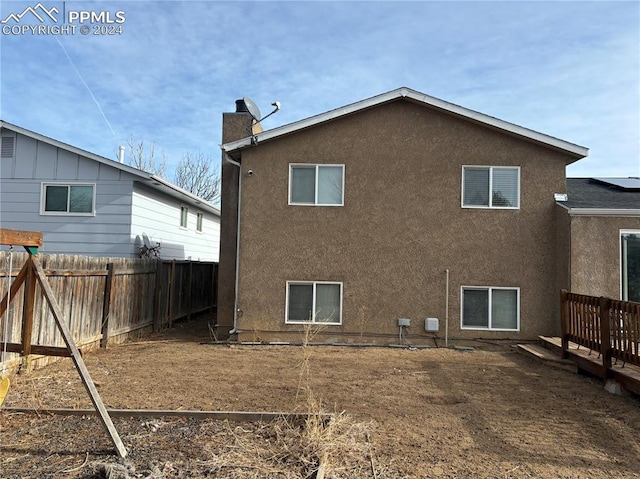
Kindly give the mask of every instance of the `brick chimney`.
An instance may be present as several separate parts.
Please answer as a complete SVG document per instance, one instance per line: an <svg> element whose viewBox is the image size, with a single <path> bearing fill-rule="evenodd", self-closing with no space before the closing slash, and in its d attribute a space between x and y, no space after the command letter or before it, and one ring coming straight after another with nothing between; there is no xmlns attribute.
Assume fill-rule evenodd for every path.
<svg viewBox="0 0 640 479"><path fill-rule="evenodd" d="M236 263L238 228L238 203L240 168L236 165L225 160L225 154L223 151L221 169L222 176L221 191L220 246L219 259L218 278L217 317L218 329L220 338L227 338L234 325L234 320L236 277ZM243 100L236 100L236 111L232 113L223 113L222 128L222 144L250 136L256 126Z"/></svg>

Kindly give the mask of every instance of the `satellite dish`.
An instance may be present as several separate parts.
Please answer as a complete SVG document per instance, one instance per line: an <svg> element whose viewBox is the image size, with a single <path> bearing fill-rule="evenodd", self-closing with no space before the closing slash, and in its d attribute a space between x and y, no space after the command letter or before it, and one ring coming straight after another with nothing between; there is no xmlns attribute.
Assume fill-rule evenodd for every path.
<svg viewBox="0 0 640 479"><path fill-rule="evenodd" d="M252 127L247 129L251 135L251 141L252 145L257 144L258 140L257 133L262 132L263 130L260 124L261 121L269 117L281 109L281 105L279 101L273 102L274 110L262 118L261 112L255 102L248 97L243 97L242 100L236 100L236 112L247 112L251 115L253 122Z"/></svg>
<svg viewBox="0 0 640 479"><path fill-rule="evenodd" d="M258 107L255 102L248 97L243 97L243 101L248 111L257 123L258 122L262 119L261 113Z"/></svg>

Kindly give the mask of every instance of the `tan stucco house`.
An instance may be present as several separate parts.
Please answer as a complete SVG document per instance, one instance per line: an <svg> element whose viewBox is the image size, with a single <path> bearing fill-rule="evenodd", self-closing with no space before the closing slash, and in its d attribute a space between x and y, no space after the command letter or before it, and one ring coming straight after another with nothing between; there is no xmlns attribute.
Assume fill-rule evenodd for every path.
<svg viewBox="0 0 640 479"><path fill-rule="evenodd" d="M562 256L567 259L566 266L570 280L568 289L574 293L640 302L640 178L567 178L567 200L558 202L560 231L565 234L559 243L564 252Z"/></svg>
<svg viewBox="0 0 640 479"><path fill-rule="evenodd" d="M254 120L241 104L236 112L223 115L223 171L218 322L221 333L230 333L245 341L299 341L306 324L321 325L314 341L357 343L432 343L433 338L535 339L537 335L558 333L559 288L569 287L568 234L557 231L568 219L555 194L566 193L565 166L589 154L586 148L403 87L332 111L266 131L252 133Z"/></svg>

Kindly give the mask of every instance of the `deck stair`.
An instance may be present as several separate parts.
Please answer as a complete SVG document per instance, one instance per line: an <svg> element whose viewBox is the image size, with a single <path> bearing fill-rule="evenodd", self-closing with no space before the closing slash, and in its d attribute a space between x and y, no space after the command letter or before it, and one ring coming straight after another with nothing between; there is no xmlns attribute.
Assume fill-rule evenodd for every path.
<svg viewBox="0 0 640 479"><path fill-rule="evenodd" d="M548 338L540 336L539 343L535 343L517 344L517 350L548 365L568 370L573 372L577 372L577 366L575 362L567 359L561 359L561 346L556 347L554 338Z"/></svg>

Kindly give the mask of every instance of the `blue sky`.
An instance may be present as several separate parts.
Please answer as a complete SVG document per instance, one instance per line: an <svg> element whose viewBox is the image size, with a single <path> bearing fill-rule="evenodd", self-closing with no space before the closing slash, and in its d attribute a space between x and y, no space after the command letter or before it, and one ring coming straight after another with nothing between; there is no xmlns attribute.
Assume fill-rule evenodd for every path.
<svg viewBox="0 0 640 479"><path fill-rule="evenodd" d="M236 99L249 95L266 115L275 99L281 102L282 110L263 122L266 130L403 86L590 148L590 156L568 167L568 176L640 176L640 3L617 1L576 1L322 2L104 1L98 2L40 0L45 8L57 7L60 12L83 11L108 12L113 20L117 11L125 12L120 35L33 35L1 34L0 117L4 120L113 159L132 134L166 153L170 171L186 151L202 151L218 162L222 112L234 110ZM38 3L1 1L0 19ZM21 23L39 24L33 16Z"/></svg>

